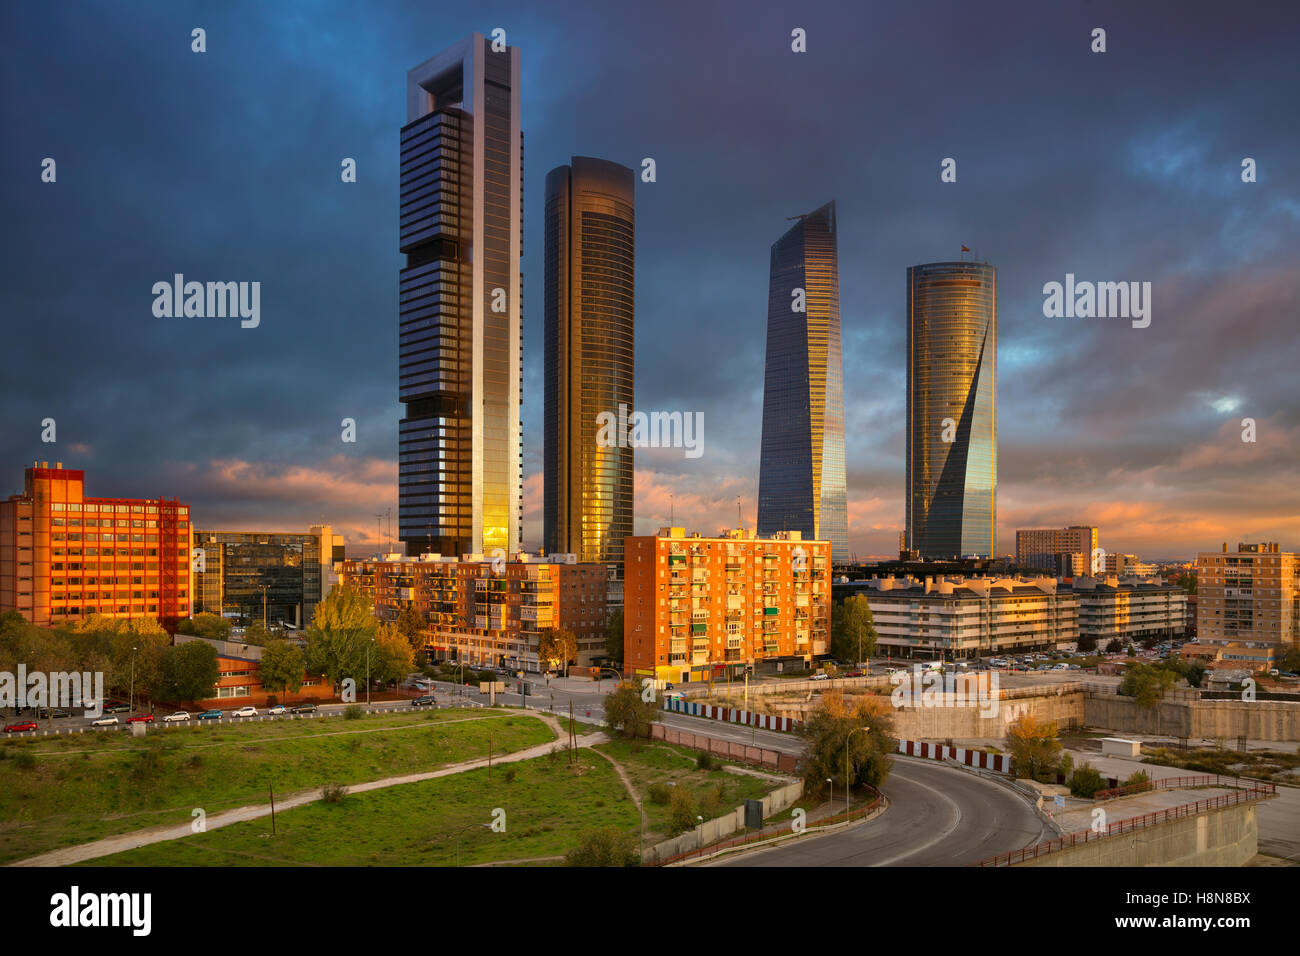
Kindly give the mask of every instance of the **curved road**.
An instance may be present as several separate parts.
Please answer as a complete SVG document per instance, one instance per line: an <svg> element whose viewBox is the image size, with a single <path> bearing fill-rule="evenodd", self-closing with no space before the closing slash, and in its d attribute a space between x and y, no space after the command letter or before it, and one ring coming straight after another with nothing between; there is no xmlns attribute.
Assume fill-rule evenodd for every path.
<svg viewBox="0 0 1300 956"><path fill-rule="evenodd" d="M1006 787L935 762L899 756L883 789L891 804L884 814L856 826L819 836L810 836L773 848L720 859L710 866L755 867L813 866L961 866L1056 836L1038 817L1029 803Z"/></svg>

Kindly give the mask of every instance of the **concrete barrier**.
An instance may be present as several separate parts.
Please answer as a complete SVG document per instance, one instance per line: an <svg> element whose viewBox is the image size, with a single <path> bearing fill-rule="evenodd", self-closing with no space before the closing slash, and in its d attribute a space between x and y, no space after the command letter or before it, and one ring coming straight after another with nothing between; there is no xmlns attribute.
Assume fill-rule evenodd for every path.
<svg viewBox="0 0 1300 956"><path fill-rule="evenodd" d="M743 829L745 825L745 807L741 805L728 813L704 822L674 838L656 844L646 849L643 856L643 862L653 864L695 851L722 840ZM776 789L761 799L764 819L780 812L798 801L803 792L803 781L796 781Z"/></svg>

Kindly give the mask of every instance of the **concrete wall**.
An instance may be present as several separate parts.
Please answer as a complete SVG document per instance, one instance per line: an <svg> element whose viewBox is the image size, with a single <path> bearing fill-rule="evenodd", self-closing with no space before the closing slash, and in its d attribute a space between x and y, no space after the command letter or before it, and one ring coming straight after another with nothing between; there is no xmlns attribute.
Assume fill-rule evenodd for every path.
<svg viewBox="0 0 1300 956"><path fill-rule="evenodd" d="M744 805L718 818L707 821L688 831L646 849L644 857L646 862L655 862L698 849L724 839L744 829ZM796 781L777 789L762 798L764 820L795 803L803 794L803 781Z"/></svg>
<svg viewBox="0 0 1300 956"><path fill-rule="evenodd" d="M1255 856L1258 850L1257 803L1242 803L1103 838L1020 863L1016 866L1127 867L1154 866L1242 866Z"/></svg>
<svg viewBox="0 0 1300 956"><path fill-rule="evenodd" d="M1087 725L1128 733L1141 733L1205 739L1246 737L1257 740L1300 741L1300 703L1279 701L1201 700L1192 692L1181 692L1163 700L1150 710L1141 708L1130 698L1112 694L1090 692L1084 696L1084 718Z"/></svg>

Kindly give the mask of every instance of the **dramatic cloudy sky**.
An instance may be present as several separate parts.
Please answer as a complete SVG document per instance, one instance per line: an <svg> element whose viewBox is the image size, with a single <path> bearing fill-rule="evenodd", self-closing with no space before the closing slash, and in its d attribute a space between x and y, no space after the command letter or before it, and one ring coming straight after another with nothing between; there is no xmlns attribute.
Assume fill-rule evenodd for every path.
<svg viewBox="0 0 1300 956"><path fill-rule="evenodd" d="M192 503L199 526L293 530L322 519L342 528L358 553L376 545L374 513L397 509L397 163L406 70L471 32L502 27L522 52L525 153L525 544L541 543L542 207L544 174L574 154L657 164L658 182L637 184L637 405L705 413L705 454L639 453L637 531L666 524L672 494L678 523L710 532L755 513L769 248L794 216L834 198L838 204L851 549L861 556L894 552L904 512L905 267L955 257L963 242L998 268L999 550L1013 550L1015 527L1097 523L1105 548L1164 558L1249 538L1299 548L1300 125L1296 120L1300 15L1292 2L709 2L372 2L5 4L0 15L0 191L7 241L0 262L0 494L20 491L23 467L39 457L86 469L90 495L177 495ZM1070 272L1082 279L1151 281L1154 317L1145 330L1121 320L1044 318L1042 285ZM153 317L151 286L179 272L199 280L261 281L262 323ZM340 183L341 158L357 159L359 182ZM341 418L357 419L358 443L340 442ZM208 53L190 52L191 28L206 28ZM1089 52L1092 28L1107 29L1107 53ZM939 182L944 157L957 159L958 183ZM40 183L43 158L57 160L57 183ZM1242 158L1257 160L1258 182L1241 182ZM793 28L807 30L807 53L790 52ZM40 442L45 417L57 420L57 444ZM1256 420L1257 442L1241 441L1243 417Z"/></svg>

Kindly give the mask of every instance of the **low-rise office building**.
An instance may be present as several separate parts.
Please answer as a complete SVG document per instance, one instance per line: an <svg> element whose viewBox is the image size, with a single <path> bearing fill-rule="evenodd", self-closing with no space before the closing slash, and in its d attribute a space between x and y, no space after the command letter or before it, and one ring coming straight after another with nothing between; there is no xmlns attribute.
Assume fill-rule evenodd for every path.
<svg viewBox="0 0 1300 956"><path fill-rule="evenodd" d="M753 669L757 671L806 668L830 653L830 541L804 541L796 530L761 538L746 530L734 530L720 537L705 537L667 526L654 535L630 536L625 541L624 665L628 673L676 682L699 681Z"/></svg>
<svg viewBox="0 0 1300 956"><path fill-rule="evenodd" d="M543 557L522 552L508 558L489 559L477 554L460 558L429 554L411 557L391 553L380 559L343 561L342 583L359 587L373 604L378 618L394 621L406 606L413 608L425 623L426 650L435 658L454 660L481 667L502 667L534 673L547 669L537 659L541 632L552 627L572 630L577 642L576 666L588 666L606 654L606 567L599 563L578 563L573 555Z"/></svg>

